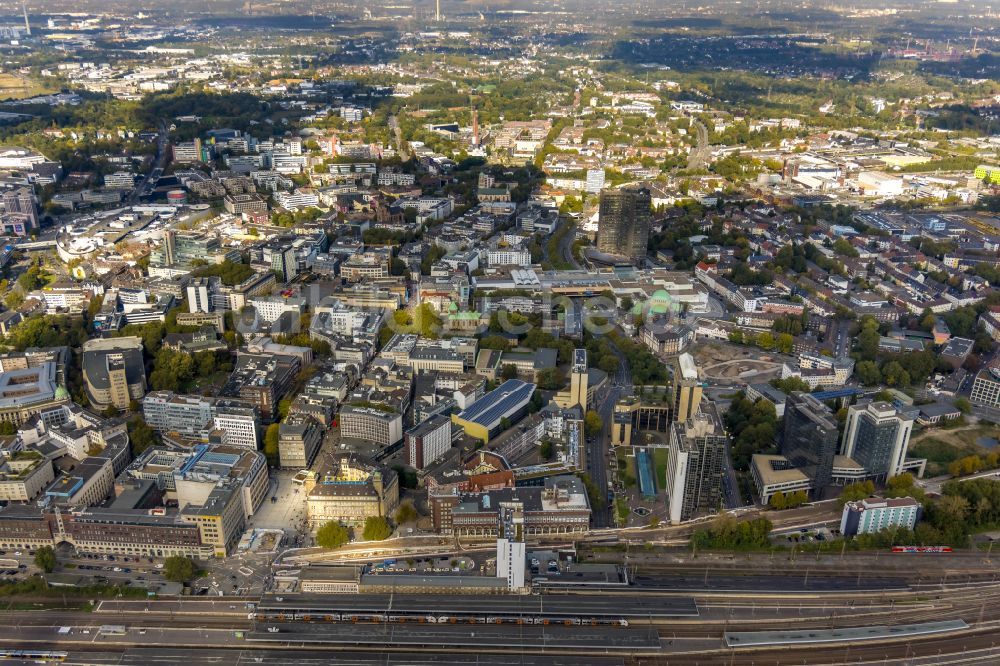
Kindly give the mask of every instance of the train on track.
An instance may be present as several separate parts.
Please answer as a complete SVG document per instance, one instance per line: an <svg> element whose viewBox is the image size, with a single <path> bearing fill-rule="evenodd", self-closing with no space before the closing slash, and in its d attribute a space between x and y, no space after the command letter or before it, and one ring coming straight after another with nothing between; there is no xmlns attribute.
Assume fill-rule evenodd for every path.
<svg viewBox="0 0 1000 666"><path fill-rule="evenodd" d="M2 649L0 652L0 661L28 661L41 663L54 662L64 662L68 657L68 652L28 649Z"/></svg>
<svg viewBox="0 0 1000 666"><path fill-rule="evenodd" d="M629 627L629 621L624 618L539 617L526 617L475 615L464 616L392 614L369 612L341 612L289 613L258 611L247 614L249 619L264 623L298 622L315 623L313 622L420 624L490 624L592 626L610 626Z"/></svg>

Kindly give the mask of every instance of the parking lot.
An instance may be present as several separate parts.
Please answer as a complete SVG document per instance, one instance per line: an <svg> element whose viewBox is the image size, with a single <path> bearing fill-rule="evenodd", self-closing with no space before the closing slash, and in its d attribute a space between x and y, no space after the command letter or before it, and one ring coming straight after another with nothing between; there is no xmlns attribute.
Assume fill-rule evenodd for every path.
<svg viewBox="0 0 1000 666"><path fill-rule="evenodd" d="M783 545L799 543L808 543L832 541L836 540L840 538L840 531L837 529L830 529L826 527L819 527L817 528L805 528L784 532L776 533L772 533L771 540L776 543Z"/></svg>

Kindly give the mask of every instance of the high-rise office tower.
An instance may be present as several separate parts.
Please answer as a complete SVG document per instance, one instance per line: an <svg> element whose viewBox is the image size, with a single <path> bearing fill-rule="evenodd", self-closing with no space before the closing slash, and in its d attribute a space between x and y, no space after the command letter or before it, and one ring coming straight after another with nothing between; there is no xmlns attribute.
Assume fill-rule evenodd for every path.
<svg viewBox="0 0 1000 666"><path fill-rule="evenodd" d="M689 519L697 512L718 509L721 502L725 466L724 462L729 438L713 413L702 412L685 421L673 424L670 431L667 466L665 483L668 500L668 515L672 524Z"/></svg>
<svg viewBox="0 0 1000 666"><path fill-rule="evenodd" d="M792 465L799 469L811 479L814 495L819 498L827 486L831 483L834 458L839 434L837 424L829 408L812 395L800 392L793 392L786 400L784 415L784 430L781 447L781 454L787 458Z"/></svg>
<svg viewBox="0 0 1000 666"><path fill-rule="evenodd" d="M587 354L586 349L575 349L574 352L570 378L570 397L569 406L579 405L585 414L587 408L588 382L589 380Z"/></svg>
<svg viewBox="0 0 1000 666"><path fill-rule="evenodd" d="M606 254L637 259L645 256L652 217L650 191L643 188L638 190L620 189L605 189L600 192L599 214L596 244L598 251Z"/></svg>
<svg viewBox="0 0 1000 666"><path fill-rule="evenodd" d="M849 408L841 449L841 454L851 458L864 467L868 474L875 477L886 478L900 474L903 470L907 448L914 421L911 415L905 414L889 403L879 401L855 404Z"/></svg>

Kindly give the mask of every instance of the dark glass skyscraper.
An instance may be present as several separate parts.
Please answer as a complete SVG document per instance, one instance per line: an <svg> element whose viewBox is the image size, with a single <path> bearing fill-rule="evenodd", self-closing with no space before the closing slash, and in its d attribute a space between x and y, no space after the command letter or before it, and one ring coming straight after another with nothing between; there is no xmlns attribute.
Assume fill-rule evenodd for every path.
<svg viewBox="0 0 1000 666"><path fill-rule="evenodd" d="M605 189L600 193L599 215L596 245L598 251L606 254L637 259L645 256L652 218L650 191L643 188L634 190L624 189Z"/></svg>
<svg viewBox="0 0 1000 666"><path fill-rule="evenodd" d="M834 457L837 449L839 433L837 425L832 413L823 403L811 395L795 391L787 398L784 416L784 430L781 448L781 454L787 458L792 465L798 468L812 480L814 495L818 498L831 482Z"/></svg>

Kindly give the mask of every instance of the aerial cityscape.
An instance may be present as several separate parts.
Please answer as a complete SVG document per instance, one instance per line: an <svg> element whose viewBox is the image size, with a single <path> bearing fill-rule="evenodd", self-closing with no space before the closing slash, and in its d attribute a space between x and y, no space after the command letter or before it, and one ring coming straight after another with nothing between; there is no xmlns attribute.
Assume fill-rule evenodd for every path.
<svg viewBox="0 0 1000 666"><path fill-rule="evenodd" d="M991 551L1000 534L1000 3L963 0L621 0L373 0L0 0L0 624L0 662L143 665L572 666L838 664L1000 664L1000 568Z"/></svg>

